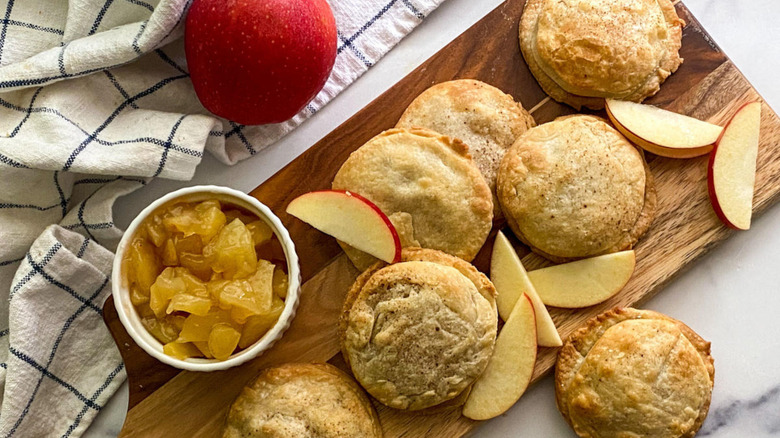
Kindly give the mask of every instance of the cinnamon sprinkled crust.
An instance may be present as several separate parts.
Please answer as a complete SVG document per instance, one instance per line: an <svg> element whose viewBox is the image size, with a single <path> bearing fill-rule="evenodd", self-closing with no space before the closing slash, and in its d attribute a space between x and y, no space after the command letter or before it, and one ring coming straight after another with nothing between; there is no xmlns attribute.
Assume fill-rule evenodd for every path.
<svg viewBox="0 0 780 438"><path fill-rule="evenodd" d="M600 118L586 115L563 116L551 122L532 128L519 138L505 156L499 169L497 188L498 198L509 225L516 236L534 251L555 262L562 262L619 251L631 247L650 226L655 213L655 193L652 176L639 150L629 143L622 135Z"/></svg>
<svg viewBox="0 0 780 438"><path fill-rule="evenodd" d="M604 107L604 97L639 102L658 91L662 82L682 64L679 52L684 22L677 15L671 0L527 0L521 20L519 34L521 51L531 71L541 86L553 99L570 105L577 109L583 106L598 110Z"/></svg>
<svg viewBox="0 0 780 438"><path fill-rule="evenodd" d="M409 247L403 251L402 262L390 265L380 262L363 273L348 292L339 326L343 353L356 378L366 390L380 402L397 409L420 410L441 404L457 397L468 388L484 370L492 353L497 331L497 314L495 302L495 289L490 281L467 262L439 251Z"/></svg>
<svg viewBox="0 0 780 438"><path fill-rule="evenodd" d="M627 308L618 308L604 313L590 320L567 339L559 352L555 370L556 403L563 416L579 436L591 438L638 436L660 438L693 437L701 426L708 412L714 379L714 363L710 353L710 345L685 324L657 312Z"/></svg>

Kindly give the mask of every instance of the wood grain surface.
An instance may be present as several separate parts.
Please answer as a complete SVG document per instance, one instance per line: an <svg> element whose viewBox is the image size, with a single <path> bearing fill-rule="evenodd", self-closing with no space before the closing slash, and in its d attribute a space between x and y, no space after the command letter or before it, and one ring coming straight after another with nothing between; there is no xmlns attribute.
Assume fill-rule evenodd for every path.
<svg viewBox="0 0 780 438"><path fill-rule="evenodd" d="M274 210L289 229L299 253L304 283L297 317L280 342L264 355L240 367L213 373L180 372L151 358L135 345L119 322L111 298L105 303L104 316L126 362L130 387L130 408L121 436L134 437L219 437L227 408L245 383L268 365L292 361L328 361L345 369L338 351L336 323L347 288L358 274L333 239L284 214L286 204L301 193L330 187L331 180L348 155L373 136L393 126L409 102L430 85L455 78L475 78L499 87L531 110L538 124L575 111L548 99L529 72L518 50L517 31L524 0L508 0L406 77L251 193ZM685 161L646 155L656 182L659 206L654 224L636 247L637 269L625 289L605 303L581 310L549 309L564 338L590 317L615 306L639 305L657 293L665 284L732 232L720 224L709 203L706 184L707 156ZM685 62L648 102L721 125L744 103L762 99L701 27L681 2L677 4L678 14L686 21L681 52ZM462 417L457 409L432 415L409 414L377 405L386 437L463 436L480 423ZM756 215L775 202L780 194L780 120L765 103L763 109L754 209ZM550 371L555 361L556 348L541 348L533 380ZM528 269L535 269L549 263L514 242ZM474 263L487 273L492 236ZM504 226L496 222L494 230Z"/></svg>

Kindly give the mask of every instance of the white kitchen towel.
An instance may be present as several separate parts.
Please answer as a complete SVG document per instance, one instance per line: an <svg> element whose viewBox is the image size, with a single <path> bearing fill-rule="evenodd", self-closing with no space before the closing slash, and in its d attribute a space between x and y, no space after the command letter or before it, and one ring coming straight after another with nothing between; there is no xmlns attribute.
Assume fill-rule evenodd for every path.
<svg viewBox="0 0 780 438"><path fill-rule="evenodd" d="M113 254L87 237L53 224L34 242L16 274L9 299L10 311L9 330L4 334L3 343L9 354L5 365L7 372L0 425L3 436L33 437L52 436L80 436L95 415L125 378L124 365L112 338L103 325L101 314L102 303L111 291L110 276Z"/></svg>
<svg viewBox="0 0 780 438"><path fill-rule="evenodd" d="M73 296L46 292L64 286L101 309L103 295L90 296L101 286L98 276L83 275L86 265L60 255L49 259L31 244L41 235L41 247L60 239L64 254L74 253L64 237L72 230L89 239L87 247L114 249L123 232L114 225L112 207L117 198L147 184L149 176L189 180L206 149L227 165L249 157L285 135L323 106L370 67L443 0L329 0L338 26L338 53L333 72L322 91L292 120L275 125L245 126L212 116L198 102L188 76L182 38L184 16L191 0L0 0L0 141L0 272L0 298L21 289L36 300L14 300L10 306L0 305L0 384L5 381L0 409L0 437L55 436L78 436L114 388L110 385L95 396L90 384L99 381L121 382L125 374L106 362L84 362L85 356L67 350L102 344L107 334L97 311L81 311L83 322L68 329L66 334L80 337L84 344L58 343L56 351L43 334L62 328L70 316L66 301ZM51 381L66 382L80 394L75 397L88 408L82 416L63 408L69 401ZM74 369L88 376L83 388L65 379ZM31 268L45 262L44 271L33 276L39 281L23 281ZM42 281L48 277L82 281L76 284ZM12 351L24 352L33 362L20 363ZM62 305L63 313L45 314L44 302L50 309ZM41 234L49 225L60 223L64 229ZM13 321L28 321L37 330L24 329ZM16 329L30 336L15 336Z"/></svg>

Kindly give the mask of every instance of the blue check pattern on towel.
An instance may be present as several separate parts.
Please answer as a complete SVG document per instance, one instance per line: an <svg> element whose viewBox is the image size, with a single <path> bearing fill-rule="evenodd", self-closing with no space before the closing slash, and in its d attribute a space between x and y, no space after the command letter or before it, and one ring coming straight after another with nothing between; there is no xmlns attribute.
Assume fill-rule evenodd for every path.
<svg viewBox="0 0 780 438"><path fill-rule="evenodd" d="M199 104L188 75L182 40L184 18L191 0L0 0L0 242L0 295L10 298L0 310L0 437L79 437L125 377L122 361L101 319L101 307L110 289L111 260L122 231L113 224L112 207L117 198L146 185L151 177L190 180L206 150L228 165L252 156L301 124L380 59L393 46L427 16L443 0L329 0L338 24L338 53L333 72L322 91L294 119L275 125L245 126L212 116Z"/></svg>

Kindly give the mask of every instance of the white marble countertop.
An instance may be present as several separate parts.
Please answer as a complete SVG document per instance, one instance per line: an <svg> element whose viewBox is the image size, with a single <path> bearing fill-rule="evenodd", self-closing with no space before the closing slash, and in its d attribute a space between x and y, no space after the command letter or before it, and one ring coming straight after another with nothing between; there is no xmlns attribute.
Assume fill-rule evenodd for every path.
<svg viewBox="0 0 780 438"><path fill-rule="evenodd" d="M700 260L644 306L683 320L711 343L716 369L715 387L710 412L699 436L730 437L751 437L780 436L780 320L777 316L780 301L780 206L776 206L755 220L751 231L737 233ZM158 180L120 201L115 210L118 225L125 226L146 205L163 194L179 187L206 183L224 185L245 191L253 189L404 76L500 3L496 0L448 0L372 69L309 121L275 145L233 167L226 167L207 154L191 182L177 182ZM780 0L685 0L686 4L719 45L776 111L780 111L780 86L777 79L780 68ZM562 437L575 436L555 408L552 379L548 377L535 384L509 412L482 425L474 435L481 437ZM116 436L121 428L127 406L127 387L126 383L102 411L84 436L90 438Z"/></svg>

